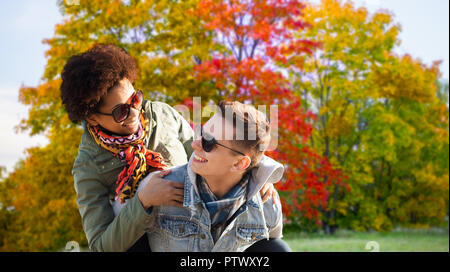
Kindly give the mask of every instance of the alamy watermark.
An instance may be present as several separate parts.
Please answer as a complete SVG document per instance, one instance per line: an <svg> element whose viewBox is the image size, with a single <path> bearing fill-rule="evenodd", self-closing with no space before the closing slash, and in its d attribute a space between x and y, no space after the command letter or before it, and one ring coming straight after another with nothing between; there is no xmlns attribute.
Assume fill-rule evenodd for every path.
<svg viewBox="0 0 450 272"><path fill-rule="evenodd" d="M67 242L65 247L64 252L78 252L82 251L80 249L79 243L75 241L70 241L68 242Z"/></svg>
<svg viewBox="0 0 450 272"><path fill-rule="evenodd" d="M374 241L370 241L368 242L367 242L365 246L365 250L369 252L380 252L380 246L378 242Z"/></svg>

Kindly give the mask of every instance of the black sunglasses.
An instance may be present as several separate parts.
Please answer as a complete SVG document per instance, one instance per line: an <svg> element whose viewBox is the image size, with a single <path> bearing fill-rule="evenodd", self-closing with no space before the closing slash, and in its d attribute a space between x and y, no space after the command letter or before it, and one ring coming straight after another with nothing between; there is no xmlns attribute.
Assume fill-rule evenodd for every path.
<svg viewBox="0 0 450 272"><path fill-rule="evenodd" d="M204 132L202 128L201 133L202 134L201 139L202 147L205 152L210 152L213 150L216 145L218 145L233 151L241 155L246 156L245 154L239 151L238 151L226 146L219 143L217 141L214 137Z"/></svg>
<svg viewBox="0 0 450 272"><path fill-rule="evenodd" d="M107 113L98 112L98 110L96 113L109 116L113 116L115 122L120 123L126 120L129 116L130 112L130 108L132 107L138 110L140 110L142 106L143 100L143 94L141 90L139 90L135 92L125 104L119 104L114 107L111 114Z"/></svg>

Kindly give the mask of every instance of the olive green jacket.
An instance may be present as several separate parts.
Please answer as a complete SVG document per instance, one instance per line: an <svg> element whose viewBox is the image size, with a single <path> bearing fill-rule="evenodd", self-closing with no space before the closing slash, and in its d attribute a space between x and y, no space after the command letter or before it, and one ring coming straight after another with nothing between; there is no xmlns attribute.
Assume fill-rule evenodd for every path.
<svg viewBox="0 0 450 272"><path fill-rule="evenodd" d="M127 251L145 232L144 228L151 216L146 212L136 194L115 218L111 204L117 186L115 182L118 175L126 164L113 156L112 153L99 146L92 138L86 128L86 123L84 122L85 131L81 138L78 155L75 160L72 172L79 210L83 226L91 251ZM193 151L191 145L194 133L187 121L174 109L165 103L144 101L144 117L150 121L150 133L144 141L147 149L161 153L169 167L186 164Z"/></svg>

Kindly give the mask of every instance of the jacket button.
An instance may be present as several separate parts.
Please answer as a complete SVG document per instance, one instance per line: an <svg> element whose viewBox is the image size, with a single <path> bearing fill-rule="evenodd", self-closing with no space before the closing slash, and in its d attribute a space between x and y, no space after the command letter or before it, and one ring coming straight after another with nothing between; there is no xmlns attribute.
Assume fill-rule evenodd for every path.
<svg viewBox="0 0 450 272"><path fill-rule="evenodd" d="M256 236L255 232L254 234L253 232L251 236L252 240L255 240Z"/></svg>
<svg viewBox="0 0 450 272"><path fill-rule="evenodd" d="M184 229L182 225L180 225L179 230L180 234L183 234L184 233Z"/></svg>
<svg viewBox="0 0 450 272"><path fill-rule="evenodd" d="M206 235L205 234L201 234L200 237L201 239L205 239L206 237Z"/></svg>

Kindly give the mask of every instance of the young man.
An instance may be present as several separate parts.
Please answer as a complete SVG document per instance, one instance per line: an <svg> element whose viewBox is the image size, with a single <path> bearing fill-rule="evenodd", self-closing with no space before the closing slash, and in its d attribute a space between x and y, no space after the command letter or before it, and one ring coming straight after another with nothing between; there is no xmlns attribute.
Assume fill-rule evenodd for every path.
<svg viewBox="0 0 450 272"><path fill-rule="evenodd" d="M259 241L273 239L271 248L260 248L261 251L290 251L289 247L282 239L282 212L279 198L277 193L274 199L263 204L259 191L264 184L278 181L282 178L284 169L282 165L262 155L270 142L270 127L264 115L253 107L236 102L221 102L217 113L202 127L201 137L192 142L193 153L188 164L173 168L171 172L166 178L184 185L184 196L183 207L172 207L164 205L153 207L147 229L150 246L153 251L243 251ZM120 210L121 205L117 203L115 207L116 212ZM145 186L145 179L141 186Z"/></svg>
<svg viewBox="0 0 450 272"><path fill-rule="evenodd" d="M192 152L191 143L194 134L190 126L176 110L164 103L143 100L143 92L134 89L133 83L137 76L137 69L134 59L122 49L112 45L97 45L88 51L71 57L67 62L62 73L61 98L70 119L76 123L81 122L85 131L81 139L78 155L75 160L72 172L79 210L89 246L92 251L150 251L144 229L151 217L146 210L151 206L166 205L181 206L183 201L183 184L162 180L163 174L153 176L143 190L137 195L136 190L141 180L151 172L187 163ZM113 198L121 202L128 201L128 206L115 217L111 204ZM272 191L273 185L268 185L268 195Z"/></svg>

